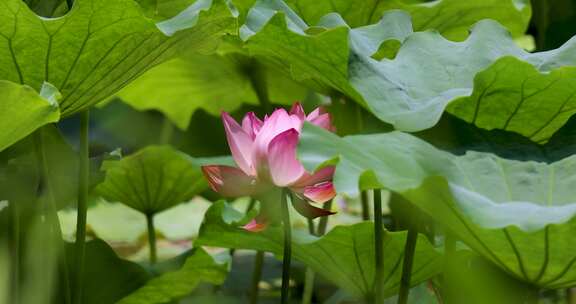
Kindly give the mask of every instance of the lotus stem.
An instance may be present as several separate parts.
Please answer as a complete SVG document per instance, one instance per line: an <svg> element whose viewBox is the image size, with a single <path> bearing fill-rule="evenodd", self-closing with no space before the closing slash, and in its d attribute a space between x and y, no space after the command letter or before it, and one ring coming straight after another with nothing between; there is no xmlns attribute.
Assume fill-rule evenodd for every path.
<svg viewBox="0 0 576 304"><path fill-rule="evenodd" d="M418 232L418 228L413 223L408 230L408 233L405 245L404 254L403 265L400 286L398 301L398 304L407 304L411 283L411 278L414 256L417 242Z"/></svg>
<svg viewBox="0 0 576 304"><path fill-rule="evenodd" d="M20 216L17 203L13 203L8 206L12 211L11 215L12 237L11 260L12 286L11 301L14 303L19 303L20 287L20 257L21 251L20 228Z"/></svg>
<svg viewBox="0 0 576 304"><path fill-rule="evenodd" d="M304 288L302 300L302 304L308 304L312 303L312 299L314 290L315 272L309 267L306 268L305 277Z"/></svg>
<svg viewBox="0 0 576 304"><path fill-rule="evenodd" d="M576 304L576 297L575 297L573 288L567 288L565 291L566 299L566 303L569 304Z"/></svg>
<svg viewBox="0 0 576 304"><path fill-rule="evenodd" d="M82 303L85 251L86 228L87 218L87 205L89 185L89 110L86 110L80 114L80 146L79 153L80 157L79 166L79 181L77 215L77 220L76 241L75 245L76 249L76 265L75 290L74 303L78 304Z"/></svg>
<svg viewBox="0 0 576 304"><path fill-rule="evenodd" d="M250 293L250 302L248 303L254 304L258 303L259 297L259 282L261 281L263 265L264 261L264 251L256 251L254 259L254 265ZM251 197L246 209L245 212L247 214L254 208L256 204L256 200ZM231 257L233 257L235 252L235 248L231 248L230 253Z"/></svg>
<svg viewBox="0 0 576 304"><path fill-rule="evenodd" d="M263 108L266 113L270 112L271 108L271 103L269 99L268 88L266 82L266 77L265 73L263 69L261 69L260 65L255 59L252 60L250 68L248 72L249 74L249 78L251 85L255 92L258 98L260 104Z"/></svg>
<svg viewBox="0 0 576 304"><path fill-rule="evenodd" d="M41 169L41 179L47 199L47 205L43 206L46 214L49 219L51 225L50 230L50 237L57 237L56 241L60 247L59 263L63 269L64 291L64 300L66 304L71 304L71 292L69 272L66 252L63 239L62 238L62 231L58 216L58 209L56 205L56 200L54 196L53 189L54 187L51 182L47 156L46 153L46 146L44 140L44 129L39 129L35 134L35 142L36 146L37 160Z"/></svg>
<svg viewBox="0 0 576 304"><path fill-rule="evenodd" d="M312 299L314 287L315 274L313 270L309 267L307 267L305 273L304 288L302 300L302 304L310 304ZM312 235L316 235L316 232L314 223L313 219L309 218L308 219L308 229L310 234Z"/></svg>
<svg viewBox="0 0 576 304"><path fill-rule="evenodd" d="M368 196L368 192L366 191L362 191L361 193L361 197L362 215L362 219L365 221L369 221L370 219L369 207Z"/></svg>
<svg viewBox="0 0 576 304"><path fill-rule="evenodd" d="M326 232L328 220L328 216L326 216L321 218L319 223L317 231L317 235L321 236L325 234ZM325 202L323 206L323 209L328 210L330 210L332 206L333 200L332 200Z"/></svg>
<svg viewBox="0 0 576 304"><path fill-rule="evenodd" d="M383 261L383 229L382 208L381 189L374 189L373 193L374 195L374 228L375 262L374 296L375 302L379 304L383 302L384 298L383 287L384 282L383 281L384 266Z"/></svg>
<svg viewBox="0 0 576 304"><path fill-rule="evenodd" d="M146 215L147 227L148 238L149 248L149 260L151 265L152 265L156 264L157 260L157 249L156 234L154 222L154 214L148 214Z"/></svg>
<svg viewBox="0 0 576 304"><path fill-rule="evenodd" d="M456 251L456 240L453 235L447 232L445 235L444 243L446 260L450 261L454 260ZM453 290L450 285L451 285L451 280L449 271L448 266L445 266L444 273L445 290L444 295L447 303L451 303L453 296Z"/></svg>
<svg viewBox="0 0 576 304"><path fill-rule="evenodd" d="M287 198L288 194L287 190L283 190L281 197L281 207L282 219L284 235L284 244L282 278L281 301L282 304L287 304L289 301L289 288L290 280L291 258L291 225L289 212Z"/></svg>
<svg viewBox="0 0 576 304"><path fill-rule="evenodd" d="M68 10L71 10L73 6L73 0L66 0Z"/></svg>
<svg viewBox="0 0 576 304"><path fill-rule="evenodd" d="M264 261L264 251L257 251L255 257L254 266L251 285L250 299L249 303L254 304L258 303L259 297L259 282L261 281L263 265Z"/></svg>
<svg viewBox="0 0 576 304"><path fill-rule="evenodd" d="M159 143L162 145L167 145L171 143L173 137L174 131L174 126L168 117L164 116L163 120L159 139Z"/></svg>

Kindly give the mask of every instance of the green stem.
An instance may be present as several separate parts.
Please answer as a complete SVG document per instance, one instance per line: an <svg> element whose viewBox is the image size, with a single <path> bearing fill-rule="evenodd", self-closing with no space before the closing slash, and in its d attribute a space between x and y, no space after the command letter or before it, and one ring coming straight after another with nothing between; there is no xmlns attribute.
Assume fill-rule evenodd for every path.
<svg viewBox="0 0 576 304"><path fill-rule="evenodd" d="M307 267L305 273L304 288L302 300L302 304L310 304L312 299L314 288L315 273L314 272L310 267ZM308 219L308 228L309 232L311 235L315 235L316 233L315 227L313 219L309 218Z"/></svg>
<svg viewBox="0 0 576 304"><path fill-rule="evenodd" d="M51 230L50 235L55 238L60 250L59 263L63 270L65 304L69 304L72 303L71 296L71 287L68 263L68 258L66 253L65 244L62 237L62 231L58 215L58 208L56 205L56 199L53 192L54 186L50 177L49 164L44 137L44 129L39 129L35 135L38 156L38 160L41 170L40 174L45 193L47 200L46 213L51 224Z"/></svg>
<svg viewBox="0 0 576 304"><path fill-rule="evenodd" d="M320 220L317 231L317 235L320 236L324 235L326 232L328 220L328 216L325 216L320 219ZM333 200L332 200L325 202L322 209L329 210L331 209Z"/></svg>
<svg viewBox="0 0 576 304"><path fill-rule="evenodd" d="M86 226L87 220L87 208L89 180L89 110L86 110L80 114L80 145L79 154L80 158L79 167L79 181L77 215L77 220L76 241L75 245L76 249L76 270L74 304L82 304L85 255Z"/></svg>
<svg viewBox="0 0 576 304"><path fill-rule="evenodd" d="M383 288L383 276L384 272L383 255L383 230L382 207L381 190L376 188L373 192L374 200L374 229L375 233L374 235L375 257L375 268L374 291L375 303L382 304L384 299Z"/></svg>
<svg viewBox="0 0 576 304"><path fill-rule="evenodd" d="M306 268L305 276L304 289L303 293L302 304L308 304L312 303L312 299L314 290L315 272L309 267Z"/></svg>
<svg viewBox="0 0 576 304"><path fill-rule="evenodd" d="M154 215L152 214L148 214L146 215L147 227L148 238L149 248L149 260L151 265L154 265L157 261L157 250L156 233L154 223Z"/></svg>
<svg viewBox="0 0 576 304"><path fill-rule="evenodd" d="M281 197L281 203L282 219L284 235L283 256L282 280L281 301L282 304L287 304L289 301L289 288L290 280L291 258L292 253L291 242L291 226L290 217L287 199L288 194L287 190L283 190Z"/></svg>
<svg viewBox="0 0 576 304"><path fill-rule="evenodd" d="M565 290L566 296L566 303L569 304L576 304L576 297L574 296L574 292L572 288L568 288Z"/></svg>
<svg viewBox="0 0 576 304"><path fill-rule="evenodd" d="M268 88L266 82L266 76L264 70L261 66L256 60L252 60L248 73L251 84L258 98L260 104L264 109L265 112L268 113L271 111L271 103L269 99Z"/></svg>
<svg viewBox="0 0 576 304"><path fill-rule="evenodd" d="M20 228L20 216L17 203L13 203L8 206L12 212L11 217L12 225L12 250L11 259L12 268L11 266L12 280L12 288L11 299L13 303L19 303L20 287L20 257L21 251Z"/></svg>
<svg viewBox="0 0 576 304"><path fill-rule="evenodd" d="M545 50L546 44L546 36L549 24L549 11L548 0L532 0L531 3L534 13L533 20L536 26L537 31L536 44L537 50L541 51Z"/></svg>
<svg viewBox="0 0 576 304"><path fill-rule="evenodd" d="M259 295L259 284L261 280L264 260L264 251L257 251L255 256L253 273L252 277L250 297L250 302L248 303L254 304L258 303Z"/></svg>
<svg viewBox="0 0 576 304"><path fill-rule="evenodd" d="M66 0L67 5L68 9L69 12L72 8L73 6L73 0Z"/></svg>
<svg viewBox="0 0 576 304"><path fill-rule="evenodd" d="M362 215L362 219L365 221L369 221L370 219L370 215L368 197L368 191L362 191L361 193L361 197Z"/></svg>
<svg viewBox="0 0 576 304"><path fill-rule="evenodd" d="M445 248L445 255L447 263L455 259L456 247L456 240L452 234L446 232L444 244ZM450 273L449 265L446 265L444 271L444 279L443 281L445 285L444 290L444 297L447 303L451 303L454 296L453 296L452 279Z"/></svg>
<svg viewBox="0 0 576 304"><path fill-rule="evenodd" d="M414 257L416 245L417 244L418 230L413 223L408 230L408 234L405 245L404 254L403 264L400 287L398 300L398 304L407 304L411 283L411 277Z"/></svg>
<svg viewBox="0 0 576 304"><path fill-rule="evenodd" d="M174 131L174 126L168 117L165 116L163 119L162 126L159 139L159 143L162 145L167 145L171 143L173 137Z"/></svg>
<svg viewBox="0 0 576 304"><path fill-rule="evenodd" d="M309 234L314 235L316 235L316 232L314 220L310 218L307 218L307 223Z"/></svg>

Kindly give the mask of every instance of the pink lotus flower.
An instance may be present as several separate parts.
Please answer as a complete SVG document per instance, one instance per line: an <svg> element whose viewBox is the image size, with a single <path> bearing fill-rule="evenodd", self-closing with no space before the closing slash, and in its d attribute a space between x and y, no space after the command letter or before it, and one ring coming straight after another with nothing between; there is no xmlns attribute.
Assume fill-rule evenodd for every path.
<svg viewBox="0 0 576 304"><path fill-rule="evenodd" d="M305 216L312 218L333 214L332 212L312 206L306 202L322 203L332 199L336 195L332 182L334 167L326 167L312 174L306 171L296 157L296 150L301 129L305 120L329 130L333 130L329 114L318 108L306 116L302 106L298 103L292 107L290 113L283 109L276 109L270 117L266 116L262 122L252 111L244 117L240 126L229 114L224 112L222 116L228 142L236 167L214 165L202 167L204 174L213 190L226 197L253 196L261 202L262 214L244 228L254 231L263 229L268 219L276 213L273 209L280 209L274 202L279 203L280 192L282 188L289 188L293 194L292 201L295 209Z"/></svg>

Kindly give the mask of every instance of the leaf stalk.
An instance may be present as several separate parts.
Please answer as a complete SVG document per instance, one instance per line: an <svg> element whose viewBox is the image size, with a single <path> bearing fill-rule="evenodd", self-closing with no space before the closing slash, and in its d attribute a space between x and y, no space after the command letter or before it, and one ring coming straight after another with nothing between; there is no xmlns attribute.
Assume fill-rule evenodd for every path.
<svg viewBox="0 0 576 304"><path fill-rule="evenodd" d="M76 270L74 304L82 304L85 255L86 223L87 223L87 205L89 186L89 110L86 110L80 114L80 145L79 154L80 158L79 169L79 184L78 195L77 218L77 225L75 246L76 248Z"/></svg>
<svg viewBox="0 0 576 304"><path fill-rule="evenodd" d="M383 254L383 229L382 206L381 189L373 189L374 205L374 235L375 257L375 268L374 291L374 297L375 303L383 303L384 299L383 284L384 265Z"/></svg>
<svg viewBox="0 0 576 304"><path fill-rule="evenodd" d="M250 297L250 304L254 304L258 303L259 297L259 282L261 281L263 265L264 261L264 251L257 251L255 256L253 273L252 277Z"/></svg>
<svg viewBox="0 0 576 304"><path fill-rule="evenodd" d="M157 260L157 249L156 234L154 222L154 214L146 214L147 228L148 237L149 251L149 260L151 265L152 265L156 264Z"/></svg>
<svg viewBox="0 0 576 304"><path fill-rule="evenodd" d="M417 228L414 223L408 230L408 233L405 245L404 254L403 265L400 286L398 301L398 304L407 304L411 283L411 277L413 265L414 256L417 242L418 232Z"/></svg>
<svg viewBox="0 0 576 304"><path fill-rule="evenodd" d="M281 197L281 208L283 228L284 233L283 256L282 280L281 299L281 304L287 304L289 301L289 291L290 279L291 259L292 252L291 243L291 226L290 217L287 199L288 194L288 190L283 190Z"/></svg>

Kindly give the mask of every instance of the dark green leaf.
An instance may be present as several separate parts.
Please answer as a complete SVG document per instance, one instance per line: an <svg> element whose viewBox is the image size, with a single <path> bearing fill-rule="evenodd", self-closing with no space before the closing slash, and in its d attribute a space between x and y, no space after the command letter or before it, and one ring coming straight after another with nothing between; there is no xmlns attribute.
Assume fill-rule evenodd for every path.
<svg viewBox="0 0 576 304"><path fill-rule="evenodd" d="M139 265L125 260L120 259L108 244L101 240L96 239L86 243L85 267L83 271L84 275L83 284L84 284L82 302L86 304L113 304L145 284L150 279L150 274ZM71 278L73 278L75 272L73 258L75 253L73 244L69 244L67 248L67 253Z"/></svg>
<svg viewBox="0 0 576 304"><path fill-rule="evenodd" d="M321 238L314 237L302 231L296 231L293 236L293 252L294 258L302 262L327 279L356 296L360 298L368 296L373 290L374 274L374 245L373 224L368 222L347 226L338 226ZM246 221L243 214L237 211L226 203L221 201L216 203L208 210L196 244L230 248L250 249L268 251L278 255L282 255L282 230L278 227L269 227L265 231L257 233L249 232L239 226ZM386 232L384 238L384 250L386 257L384 264L385 293L389 296L398 292L406 232ZM432 277L441 270L439 255L422 235L418 240L412 277L412 285L416 285Z"/></svg>
<svg viewBox="0 0 576 304"><path fill-rule="evenodd" d="M97 186L96 191L107 200L113 202L120 202L146 214L154 214L188 200L208 187L200 169L200 164L187 155L168 146L150 146L139 151L118 161L106 161L103 165L106 175L104 182Z"/></svg>
<svg viewBox="0 0 576 304"><path fill-rule="evenodd" d="M217 261L202 249L198 247L187 259L181 269L172 272L168 272L147 282L147 284L128 296L119 301L118 304L158 304L167 303L187 295L193 291L200 282L208 282L214 284L221 284L225 279L228 272L228 266L226 262Z"/></svg>
<svg viewBox="0 0 576 304"><path fill-rule="evenodd" d="M446 0L436 1L432 4L424 0L393 0L389 1L369 0L359 2L351 0L320 0L316 1L298 0L288 0L287 3L309 24L315 24L325 15L331 13L339 13L351 27L358 27L378 22L384 13L393 9L403 10L412 15L415 30L422 31L429 29L435 29L449 39L463 40L468 34L468 30L471 25L483 19L492 19L501 23L512 32L514 36L519 36L524 34L531 15L530 3L526 0L517 1L511 0L471 0L467 1L453 0Z"/></svg>
<svg viewBox="0 0 576 304"><path fill-rule="evenodd" d="M20 0L5 0L0 7L0 17L2 23L0 33L0 78L26 84L38 90L45 81L51 83L61 91L63 98L59 101L63 116L68 116L103 100L117 91L149 68L171 57L180 49L184 47L196 50L211 50L220 36L234 29L235 21L226 5L221 1L197 1L195 5L172 19L156 24L142 14L140 7L133 0L76 0L72 11L60 18L48 19L39 17Z"/></svg>

